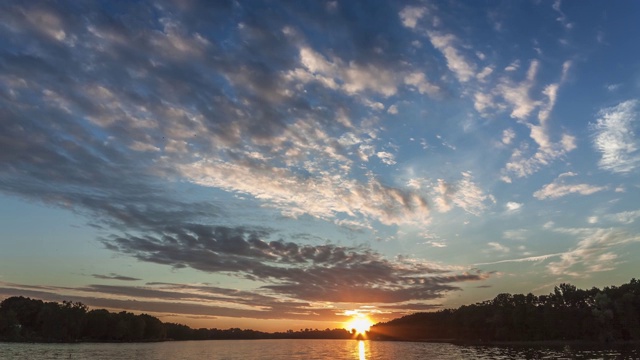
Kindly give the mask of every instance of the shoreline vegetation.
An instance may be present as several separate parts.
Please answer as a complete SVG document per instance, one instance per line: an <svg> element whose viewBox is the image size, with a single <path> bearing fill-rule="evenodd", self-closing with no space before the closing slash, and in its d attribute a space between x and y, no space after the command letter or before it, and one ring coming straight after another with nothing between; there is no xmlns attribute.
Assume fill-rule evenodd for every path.
<svg viewBox="0 0 640 360"><path fill-rule="evenodd" d="M607 343L640 341L640 281L633 279L628 283L618 286L611 286L600 289L594 287L587 290L579 289L569 284L561 284L555 287L553 292L547 295L499 294L493 299L471 305L465 305L455 309L448 309L426 313L416 313L375 325L371 328L372 338L382 340L415 340L426 339L470 343L529 342L551 341L570 342L577 341Z"/></svg>
<svg viewBox="0 0 640 360"><path fill-rule="evenodd" d="M442 342L460 345L579 345L598 344L619 345L640 343L640 281L632 279L628 284L583 290L569 284L560 284L548 295L499 294L494 299L457 308L425 313L416 313L375 325L364 335L344 329L304 329L270 333L255 330L234 328L228 329L204 328L194 329L182 324L165 323L150 315L125 312L113 313L103 309L89 309L82 303L65 301L61 303L44 301L17 296L4 299L0 304L0 342L141 342L199 340L283 339L361 339L403 341Z"/></svg>

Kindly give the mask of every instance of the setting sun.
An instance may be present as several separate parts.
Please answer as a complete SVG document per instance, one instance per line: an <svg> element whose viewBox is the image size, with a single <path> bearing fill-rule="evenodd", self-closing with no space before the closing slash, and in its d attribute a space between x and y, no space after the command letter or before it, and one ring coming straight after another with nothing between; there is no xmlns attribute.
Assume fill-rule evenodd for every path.
<svg viewBox="0 0 640 360"><path fill-rule="evenodd" d="M345 323L345 327L349 332L354 328L357 334L363 334L367 332L370 328L373 323L367 316L363 315L355 315L349 322Z"/></svg>

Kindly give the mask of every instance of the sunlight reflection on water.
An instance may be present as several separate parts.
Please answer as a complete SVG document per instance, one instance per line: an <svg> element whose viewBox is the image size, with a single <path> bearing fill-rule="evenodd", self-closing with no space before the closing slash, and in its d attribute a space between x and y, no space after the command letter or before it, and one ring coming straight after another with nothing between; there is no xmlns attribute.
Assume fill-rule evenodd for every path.
<svg viewBox="0 0 640 360"><path fill-rule="evenodd" d="M363 340L359 340L358 342L359 354L359 360L366 360L365 353L365 345Z"/></svg>
<svg viewBox="0 0 640 360"><path fill-rule="evenodd" d="M442 343L396 342L339 340L215 340L213 341L189 341L181 342L106 344L102 343L62 344L30 344L0 343L0 359L5 360L30 359L35 360L68 359L112 360L117 359L161 360L170 359L195 360L204 359L236 360L255 359L339 360L430 359L617 359L640 359L640 351L637 347L607 348L590 347L585 349L572 346L460 346Z"/></svg>

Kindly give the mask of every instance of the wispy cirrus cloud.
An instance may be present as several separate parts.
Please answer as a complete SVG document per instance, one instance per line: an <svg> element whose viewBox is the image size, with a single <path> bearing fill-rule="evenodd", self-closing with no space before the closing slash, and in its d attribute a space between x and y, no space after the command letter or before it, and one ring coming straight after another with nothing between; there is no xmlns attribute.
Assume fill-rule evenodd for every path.
<svg viewBox="0 0 640 360"><path fill-rule="evenodd" d="M587 184L566 184L564 178L576 176L577 174L569 172L570 173L564 173L558 176L552 183L545 185L538 191L534 192L533 196L539 200L550 199L554 199L571 194L590 195L597 192L606 190L607 186L598 186Z"/></svg>
<svg viewBox="0 0 640 360"><path fill-rule="evenodd" d="M534 256L512 259L508 259L490 262L484 263L479 263L473 265L478 266L494 265L508 263L514 263L531 262L540 263L550 258L561 256L564 253L556 253L554 254L549 254Z"/></svg>
<svg viewBox="0 0 640 360"><path fill-rule="evenodd" d="M633 223L638 219L640 219L640 210L633 210L631 211L626 211L605 215L606 219L617 222L623 224L629 224Z"/></svg>
<svg viewBox="0 0 640 360"><path fill-rule="evenodd" d="M615 106L604 108L599 111L596 123L590 125L593 132L593 146L602 154L598 165L603 169L617 173L627 173L635 170L640 162L640 142L636 137L636 132L640 118L637 100L627 100Z"/></svg>
<svg viewBox="0 0 640 360"><path fill-rule="evenodd" d="M435 31L429 31L428 36L433 46L441 52L445 58L448 67L455 75L460 82L467 82L475 76L475 65L466 59L464 55L459 51L457 44L459 41L453 34L445 34Z"/></svg>
<svg viewBox="0 0 640 360"><path fill-rule="evenodd" d="M531 262L538 264L546 263L546 271L555 276L586 277L593 273L614 270L622 260L620 255L621 247L630 244L640 242L640 236L632 234L620 229L610 228L606 229L600 228L554 228L553 231L578 238L576 245L563 252L494 261L475 264L477 266L484 266L501 264ZM546 262L550 259L558 260Z"/></svg>
<svg viewBox="0 0 640 360"><path fill-rule="evenodd" d="M624 245L640 241L640 236L634 234L630 234L622 230L610 228L611 229L558 229L557 231L575 234L581 237L576 246L568 251L560 255L560 259L554 262L550 262L546 267L551 274L558 275L585 276L594 272L599 272L613 270L618 263L619 256L614 249Z"/></svg>
<svg viewBox="0 0 640 360"><path fill-rule="evenodd" d="M511 158L505 167L505 172L514 174L519 177L526 177L536 172L542 167L547 165L571 151L576 149L576 137L564 132L557 141L553 141L549 127L549 118L556 103L559 89L564 82L571 67L572 61L564 61L562 70L560 82L548 84L541 92L539 99L534 100L531 95L540 63L534 59L530 64L525 80L515 84L504 77L496 92L508 102L512 107L511 117L515 118L527 126L530 132L530 137L539 148L531 155L527 144L523 144L513 151ZM537 123L528 120L530 115L538 107Z"/></svg>
<svg viewBox="0 0 640 360"><path fill-rule="evenodd" d="M565 82L572 65L572 60L566 60L562 64L559 80L544 86L540 84L539 75L542 61L534 58L529 61L529 66L521 70L522 62L519 58L513 61L501 71L496 71L496 64L486 63L486 55L477 51L473 57L472 47L451 32L447 32L445 28L427 8L406 7L398 14L406 27L426 37L445 59L446 65L462 87L462 96L471 100L476 111L483 117L493 117L501 113L508 112L512 118L529 130L530 138L537 148L532 149L528 143L522 142L512 153L511 157L503 169L505 181L511 180L509 174L525 178L577 148L575 136L565 132L559 135L555 135L549 125L549 120L557 101L560 88ZM513 130L509 129L503 135L503 145L509 145L515 137ZM431 22L418 23L425 18L432 18ZM481 61L477 63L473 61L476 56ZM530 119L537 112L537 120Z"/></svg>

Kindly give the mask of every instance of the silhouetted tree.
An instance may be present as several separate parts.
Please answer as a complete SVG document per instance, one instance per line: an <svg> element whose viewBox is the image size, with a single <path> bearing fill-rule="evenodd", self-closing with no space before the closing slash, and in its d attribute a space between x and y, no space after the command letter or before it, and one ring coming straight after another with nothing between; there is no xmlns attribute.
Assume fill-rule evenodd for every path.
<svg viewBox="0 0 640 360"><path fill-rule="evenodd" d="M633 278L629 283L618 287L593 288L588 290L579 289L572 285L564 283L555 287L552 293L545 295L499 294L492 300L465 306L453 310L449 309L430 313L417 313L384 323L374 325L371 330L372 337L382 339L454 339L470 341L590 340L596 340L604 342L640 340L640 282Z"/></svg>

